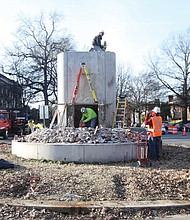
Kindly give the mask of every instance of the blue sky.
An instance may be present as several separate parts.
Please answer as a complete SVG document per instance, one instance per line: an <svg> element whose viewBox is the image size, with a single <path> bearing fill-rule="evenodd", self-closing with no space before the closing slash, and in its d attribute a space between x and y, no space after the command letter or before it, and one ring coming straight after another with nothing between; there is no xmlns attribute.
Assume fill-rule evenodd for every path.
<svg viewBox="0 0 190 220"><path fill-rule="evenodd" d="M90 49L93 37L101 30L105 30L105 34L103 40L106 40L108 44L107 50L117 53L116 54L117 63L130 63L137 72L144 68L144 59L148 54L150 52L159 48L162 42L168 38L172 33L184 33L190 26L190 0L6 0L1 4L0 11L0 23L1 29L0 40L1 44L0 45L1 52L3 52L2 45L10 45L14 39L12 35L17 25L16 21L19 13L22 13L30 15L38 15L41 11L48 12L56 10L64 15L65 25L69 32L73 35L78 47L78 51L86 51Z"/></svg>

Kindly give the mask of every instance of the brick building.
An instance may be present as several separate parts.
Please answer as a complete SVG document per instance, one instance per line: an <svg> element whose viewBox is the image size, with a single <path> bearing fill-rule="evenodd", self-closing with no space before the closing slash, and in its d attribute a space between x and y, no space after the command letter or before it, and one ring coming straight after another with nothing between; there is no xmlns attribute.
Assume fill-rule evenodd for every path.
<svg viewBox="0 0 190 220"><path fill-rule="evenodd" d="M17 108L23 107L22 106L22 90L20 85L16 82L15 81L8 78L1 74L0 75L0 109Z"/></svg>
<svg viewBox="0 0 190 220"><path fill-rule="evenodd" d="M170 107L170 112L172 120L173 119L180 119L181 121L182 117L182 107L180 107L180 103L179 99L178 99L175 97L171 95L169 96L168 97L168 103ZM187 110L187 120L190 120L190 105Z"/></svg>

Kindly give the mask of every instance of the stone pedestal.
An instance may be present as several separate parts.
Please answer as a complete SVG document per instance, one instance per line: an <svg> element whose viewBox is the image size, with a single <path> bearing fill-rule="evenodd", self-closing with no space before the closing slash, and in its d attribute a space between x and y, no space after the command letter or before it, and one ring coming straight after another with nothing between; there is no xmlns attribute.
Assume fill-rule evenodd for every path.
<svg viewBox="0 0 190 220"><path fill-rule="evenodd" d="M63 114L63 126L77 126L81 116L80 109L82 107L91 107L97 112L98 116L98 125L105 127L111 127L115 111L116 99L116 67L115 54L112 52L66 52L58 54L58 108L60 117L57 120L61 120ZM81 63L85 63L85 67L86 67L90 75L91 80L91 84L96 94L99 103L95 103L92 95L90 89L88 81L85 73L82 73L77 94L75 103L72 103L72 99L79 71L81 67ZM65 110L65 105L67 106Z"/></svg>

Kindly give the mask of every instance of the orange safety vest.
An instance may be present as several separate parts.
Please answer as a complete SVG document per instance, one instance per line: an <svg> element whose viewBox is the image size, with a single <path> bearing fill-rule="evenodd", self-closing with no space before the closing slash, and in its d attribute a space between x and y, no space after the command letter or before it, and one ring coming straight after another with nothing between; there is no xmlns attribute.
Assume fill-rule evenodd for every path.
<svg viewBox="0 0 190 220"><path fill-rule="evenodd" d="M157 137L162 136L162 128L161 130L162 126L162 118L160 116L156 116L152 118L153 128L153 137Z"/></svg>

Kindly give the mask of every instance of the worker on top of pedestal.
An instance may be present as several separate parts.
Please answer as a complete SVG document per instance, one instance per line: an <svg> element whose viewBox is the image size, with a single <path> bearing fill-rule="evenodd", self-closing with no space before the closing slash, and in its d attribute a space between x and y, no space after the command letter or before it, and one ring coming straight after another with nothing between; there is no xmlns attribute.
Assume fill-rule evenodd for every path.
<svg viewBox="0 0 190 220"><path fill-rule="evenodd" d="M81 110L82 115L79 125L79 127L88 127L95 128L97 123L97 115L95 111L93 109L89 108L82 107Z"/></svg>
<svg viewBox="0 0 190 220"><path fill-rule="evenodd" d="M94 37L93 42L92 41L93 48L90 49L90 51L105 51L107 46L106 43L106 42L105 40L103 46L101 42L101 41L104 34L104 31L100 31L98 35Z"/></svg>

